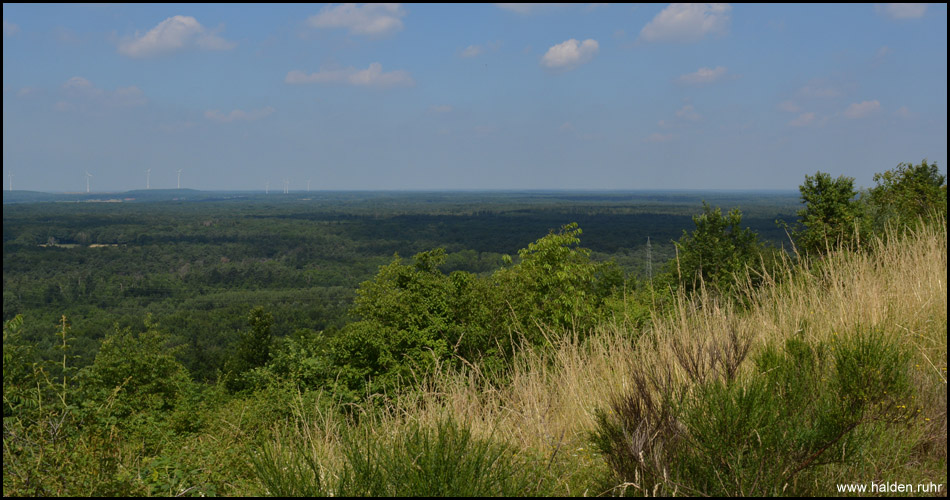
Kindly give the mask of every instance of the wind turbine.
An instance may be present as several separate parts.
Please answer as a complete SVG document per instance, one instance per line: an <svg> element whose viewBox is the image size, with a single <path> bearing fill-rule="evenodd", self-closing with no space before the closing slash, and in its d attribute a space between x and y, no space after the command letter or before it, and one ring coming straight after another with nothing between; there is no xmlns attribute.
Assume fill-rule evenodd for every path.
<svg viewBox="0 0 950 500"><path fill-rule="evenodd" d="M86 192L88 193L90 192L89 179L90 178L94 176L86 170L85 176L86 174Z"/></svg>
<svg viewBox="0 0 950 500"><path fill-rule="evenodd" d="M12 172L8 174L9 180L9 191L13 192L12 191L12 182L13 174Z"/></svg>
<svg viewBox="0 0 950 500"><path fill-rule="evenodd" d="M265 194L269 194L269 181L266 181L265 184Z"/></svg>
<svg viewBox="0 0 950 500"><path fill-rule="evenodd" d="M147 174L146 177L147 181L146 186L147 191L150 187L149 178L151 169L150 168L145 170L146 174Z"/></svg>
<svg viewBox="0 0 950 500"><path fill-rule="evenodd" d="M307 191L309 194L310 190L311 179L308 179L307 182Z"/></svg>
<svg viewBox="0 0 950 500"><path fill-rule="evenodd" d="M288 179L284 179L283 181L284 185L284 194L288 194L289 186L289 181Z"/></svg>
<svg viewBox="0 0 950 500"><path fill-rule="evenodd" d="M181 189L180 180L181 174L183 170L184 169L179 169L177 170L178 180L178 189Z"/></svg>

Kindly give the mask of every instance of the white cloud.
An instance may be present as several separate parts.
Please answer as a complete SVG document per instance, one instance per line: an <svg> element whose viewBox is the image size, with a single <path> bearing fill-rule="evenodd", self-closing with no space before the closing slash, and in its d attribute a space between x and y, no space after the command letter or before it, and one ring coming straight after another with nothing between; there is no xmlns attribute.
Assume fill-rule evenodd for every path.
<svg viewBox="0 0 950 500"><path fill-rule="evenodd" d="M561 69L570 70L588 62L596 55L599 49L599 45L597 41L592 39L588 39L581 42L575 39L570 39L548 49L547 53L542 57L541 62L542 65L552 69Z"/></svg>
<svg viewBox="0 0 950 500"><path fill-rule="evenodd" d="M820 85L819 83L811 83L801 88L798 92L802 96L808 98L828 98L840 96L840 91L832 87Z"/></svg>
<svg viewBox="0 0 950 500"><path fill-rule="evenodd" d="M79 109L91 109L109 107L115 108L128 107L135 107L145 105L148 101L142 90L135 86L119 87L112 92L95 86L88 79L77 76L69 79L62 86L63 92L66 99L58 102L54 107L60 111L69 111Z"/></svg>
<svg viewBox="0 0 950 500"><path fill-rule="evenodd" d="M797 117L789 122L788 121L788 125L796 127L800 127L808 125L812 123L816 117L816 114L813 112L807 112L801 114Z"/></svg>
<svg viewBox="0 0 950 500"><path fill-rule="evenodd" d="M730 20L729 13L731 9L730 4L716 4L671 4L662 11L641 30L640 38L648 42L689 42L696 41L709 34L728 34Z"/></svg>
<svg viewBox="0 0 950 500"><path fill-rule="evenodd" d="M483 50L480 46L476 45L470 45L460 53L461 57L468 58L477 56L481 54Z"/></svg>
<svg viewBox="0 0 950 500"><path fill-rule="evenodd" d="M358 70L352 67L338 70L323 70L309 75L299 70L290 71L285 78L285 83L292 84L325 83L339 83L352 85L385 87L396 86L414 86L414 81L407 71L399 70L383 73L381 63L373 62L364 70Z"/></svg>
<svg viewBox="0 0 950 500"><path fill-rule="evenodd" d="M688 104L676 112L676 116L684 119L690 121L696 121L701 120L702 116L696 112L695 108L691 105Z"/></svg>
<svg viewBox="0 0 950 500"><path fill-rule="evenodd" d="M528 14L558 4L550 3L497 3L494 5L501 9L522 14Z"/></svg>
<svg viewBox="0 0 950 500"><path fill-rule="evenodd" d="M234 48L236 44L220 37L200 24L194 17L177 15L166 19L145 34L120 42L118 49L119 53L134 58L144 58L158 56L195 48L205 50L228 50Z"/></svg>
<svg viewBox="0 0 950 500"><path fill-rule="evenodd" d="M778 107L780 110L792 113L797 113L802 110L799 105L792 101L788 100L778 103Z"/></svg>
<svg viewBox="0 0 950 500"><path fill-rule="evenodd" d="M3 19L3 37L11 37L15 35L20 31L19 26L13 23L9 22L5 19Z"/></svg>
<svg viewBox="0 0 950 500"><path fill-rule="evenodd" d="M865 101L858 103L853 103L843 112L846 117L854 119L866 117L873 113L879 111L881 107L879 101L876 100L872 101Z"/></svg>
<svg viewBox="0 0 950 500"><path fill-rule="evenodd" d="M898 116L902 118L911 118L915 115L905 106L902 106L894 113Z"/></svg>
<svg viewBox="0 0 950 500"><path fill-rule="evenodd" d="M211 110L204 112L207 119L221 123L228 123L238 121L252 121L260 119L272 114L275 110L273 107L267 106L266 107L248 112L237 109L226 115L221 113L217 110Z"/></svg>
<svg viewBox="0 0 950 500"><path fill-rule="evenodd" d="M888 4L875 4L874 8L877 13L893 19L911 19L923 17L927 9L927 4L919 3L892 3Z"/></svg>
<svg viewBox="0 0 950 500"><path fill-rule="evenodd" d="M667 134L655 133L646 138L646 142L652 142L656 143L661 142L667 142L671 141L673 137L672 134Z"/></svg>
<svg viewBox="0 0 950 500"><path fill-rule="evenodd" d="M392 34L403 29L403 24L400 18L406 15L400 4L366 4L360 5L349 3L335 6L326 6L317 14L308 18L308 24L317 28L347 28L352 33L361 35L380 36Z"/></svg>
<svg viewBox="0 0 950 500"><path fill-rule="evenodd" d="M678 81L685 84L704 84L714 82L726 74L727 70L725 67L719 66L713 69L709 68L701 68L693 73L683 75L678 78Z"/></svg>
<svg viewBox="0 0 950 500"><path fill-rule="evenodd" d="M98 89L93 86L90 81L82 77L77 76L69 79L63 84L63 88L70 91L74 91L84 93L90 92L101 93L101 89Z"/></svg>

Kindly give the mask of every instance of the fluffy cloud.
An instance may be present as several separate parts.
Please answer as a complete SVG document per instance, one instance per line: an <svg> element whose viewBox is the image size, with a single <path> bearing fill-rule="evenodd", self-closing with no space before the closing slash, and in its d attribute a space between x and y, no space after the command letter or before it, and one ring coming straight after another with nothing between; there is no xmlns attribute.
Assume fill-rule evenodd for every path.
<svg viewBox="0 0 950 500"><path fill-rule="evenodd" d="M778 108L783 111L794 113L801 111L801 107L793 101L787 100L778 104Z"/></svg>
<svg viewBox="0 0 950 500"><path fill-rule="evenodd" d="M55 105L55 109L62 111L69 111L83 109L120 108L135 107L145 105L148 101L142 90L135 86L120 87L110 91L97 87L85 78L77 76L69 79L62 85L63 99Z"/></svg>
<svg viewBox="0 0 950 500"><path fill-rule="evenodd" d="M479 55L484 51L481 47L477 45L471 45L462 51L460 55L465 58L474 57Z"/></svg>
<svg viewBox="0 0 950 500"><path fill-rule="evenodd" d="M217 110L211 110L204 112L207 119L221 123L227 123L239 121L252 121L260 119L272 114L275 110L273 107L268 106L263 108L247 112L237 109L226 115L221 113Z"/></svg>
<svg viewBox="0 0 950 500"><path fill-rule="evenodd" d="M811 98L830 98L839 96L841 93L836 89L832 87L819 84L820 83L810 83L797 91L802 97Z"/></svg>
<svg viewBox="0 0 950 500"><path fill-rule="evenodd" d="M374 61L366 70L358 70L352 67L338 70L323 70L309 75L299 70L290 71L285 78L285 83L292 84L325 83L338 83L361 86L389 87L394 86L409 86L414 85L414 81L407 71L399 70L384 73L380 63Z"/></svg>
<svg viewBox="0 0 950 500"><path fill-rule="evenodd" d="M546 3L496 3L495 5L501 9L522 14L529 14L535 11L546 8L553 5L557 5L558 4Z"/></svg>
<svg viewBox="0 0 950 500"><path fill-rule="evenodd" d="M19 32L19 28L16 24L9 22L5 19L3 19L3 37L11 37L15 35Z"/></svg>
<svg viewBox="0 0 950 500"><path fill-rule="evenodd" d="M646 138L647 142L659 143L660 142L667 142L671 141L673 137L672 134L667 134L655 133Z"/></svg>
<svg viewBox="0 0 950 500"><path fill-rule="evenodd" d="M405 16L405 12L399 4L343 4L335 6L326 6L317 14L308 18L308 24L313 27L320 28L346 28L352 33L362 35L379 36L393 34L403 29L403 24L400 18Z"/></svg>
<svg viewBox="0 0 950 500"><path fill-rule="evenodd" d="M892 19L910 19L923 17L927 9L927 4L919 3L892 3L890 4L875 4L875 10L878 14L883 15Z"/></svg>
<svg viewBox="0 0 950 500"><path fill-rule="evenodd" d="M714 82L726 74L727 70L725 67L719 66L713 69L709 68L701 68L693 73L680 76L677 80L681 83L688 84L704 84Z"/></svg>
<svg viewBox="0 0 950 500"><path fill-rule="evenodd" d="M727 4L671 4L662 11L641 30L639 37L648 42L687 42L696 41L709 34L727 34L729 27L731 6Z"/></svg>
<svg viewBox="0 0 950 500"><path fill-rule="evenodd" d="M808 125L814 122L816 115L814 112L807 112L801 114L797 117L789 122L788 121L788 125L796 127L800 127Z"/></svg>
<svg viewBox="0 0 950 500"><path fill-rule="evenodd" d="M873 101L865 101L858 103L853 103L843 112L846 117L854 119L866 117L880 110L881 107L879 101L875 100Z"/></svg>
<svg viewBox="0 0 950 500"><path fill-rule="evenodd" d="M168 54L194 48L205 50L228 50L235 47L236 43L225 40L203 26L194 17L178 15L165 20L143 35L125 40L119 44L118 50L121 54L135 58L145 58Z"/></svg>
<svg viewBox="0 0 950 500"><path fill-rule="evenodd" d="M570 39L562 43L552 46L541 59L541 65L553 69L561 69L570 70L590 61L597 53L599 49L599 45L597 41L592 39L588 39L581 42L575 39Z"/></svg>
<svg viewBox="0 0 950 500"><path fill-rule="evenodd" d="M676 117L684 119L690 121L699 121L702 117L695 109L692 105L687 104L682 108L676 112Z"/></svg>

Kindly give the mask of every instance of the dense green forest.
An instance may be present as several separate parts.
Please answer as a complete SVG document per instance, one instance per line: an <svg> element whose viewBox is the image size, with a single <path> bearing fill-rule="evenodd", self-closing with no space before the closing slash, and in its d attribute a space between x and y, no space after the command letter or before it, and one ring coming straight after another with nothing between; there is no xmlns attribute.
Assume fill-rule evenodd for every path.
<svg viewBox="0 0 950 500"><path fill-rule="evenodd" d="M4 495L734 495L834 495L833 484L863 480L946 481L946 181L934 164L900 164L875 177L876 187L858 191L852 179L816 172L793 193L319 193L211 195L173 192L126 195L116 204L80 199L35 201L22 192L4 205Z"/></svg>
<svg viewBox="0 0 950 500"><path fill-rule="evenodd" d="M23 336L39 345L42 352L52 353L54 342L48 333L65 313L70 319L81 366L91 362L103 336L116 324L141 328L147 312L164 331L176 332L181 361L197 379L213 381L252 307L263 306L275 316L274 333L280 337L302 328L317 330L343 327L358 284L369 279L396 254L406 257L437 247L446 250L443 272L490 273L501 266L503 255L516 255L518 249L571 221L584 230L584 246L591 249L593 260L615 260L629 276L647 276L646 240L651 240L651 260L657 269L674 255L673 242L693 226L691 216L701 208L701 201L744 209L743 221L767 241L788 247L788 236L775 220L794 220L799 201L796 193L359 193L221 194L154 190L122 194L123 203L95 203L102 195L58 195L59 201L22 203L32 198L16 191L4 208L4 321L20 313L27 319Z"/></svg>

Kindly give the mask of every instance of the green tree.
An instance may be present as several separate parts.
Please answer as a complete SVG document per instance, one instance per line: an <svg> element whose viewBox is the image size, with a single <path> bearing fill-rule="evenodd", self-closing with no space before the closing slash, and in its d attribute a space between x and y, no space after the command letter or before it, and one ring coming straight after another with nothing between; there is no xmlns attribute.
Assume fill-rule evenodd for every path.
<svg viewBox="0 0 950 500"><path fill-rule="evenodd" d="M249 329L242 333L232 356L226 365L226 371L227 375L226 384L230 390L237 391L247 388L247 381L244 375L251 370L265 366L270 358L270 351L273 340L272 328L274 321L273 315L265 310L261 305L251 310L247 317Z"/></svg>
<svg viewBox="0 0 950 500"><path fill-rule="evenodd" d="M104 339L92 365L85 374L84 389L90 399L103 402L114 398L113 415L124 417L135 413L167 411L176 406L183 391L187 390L191 383L189 372L175 359L175 350L168 348L168 336L156 328L148 316L145 332L133 332L131 328L117 329Z"/></svg>
<svg viewBox="0 0 950 500"><path fill-rule="evenodd" d="M738 279L743 278L748 267L760 264L765 249L755 232L748 228L741 228L742 214L738 208L733 208L725 217L719 207L713 208L703 201L703 213L693 217L695 228L689 235L684 231L683 235L676 244L678 254L677 260L670 262L668 272L675 272L680 285L689 291L695 290L701 282L723 292L733 288Z"/></svg>
<svg viewBox="0 0 950 500"><path fill-rule="evenodd" d="M869 191L868 202L874 230L880 232L889 224L904 226L912 225L920 218L927 219L931 217L947 217L947 190L946 177L940 174L936 163L929 163L924 159L920 164L900 163L895 169L875 174L873 178L877 185Z"/></svg>
<svg viewBox="0 0 950 500"><path fill-rule="evenodd" d="M798 213L800 224L805 228L794 233L799 247L807 253L822 253L828 248L834 248L841 244L852 242L855 236L859 233L861 222L861 211L854 185L854 178L841 176L833 180L830 175L819 171L813 176L806 176L805 182L799 188L804 206Z"/></svg>
<svg viewBox="0 0 950 500"><path fill-rule="evenodd" d="M612 262L592 262L589 249L579 246L582 231L575 222L563 226L558 232L551 232L518 252L520 261L508 268L497 271L492 277L493 289L498 291L495 317L507 319L508 326L518 331L532 344L538 345L548 342L540 328L556 332L571 330L582 332L594 326L600 318L602 307L614 289L623 283L622 271Z"/></svg>
<svg viewBox="0 0 950 500"><path fill-rule="evenodd" d="M412 263L407 264L397 255L389 265L381 266L375 278L360 285L352 312L360 320L350 323L330 339L330 383L336 384L338 391L352 391L362 391L367 380L372 382L371 392L385 391L407 385L417 375L432 369L438 363L458 361L455 356L475 360L488 350L487 327L492 322L484 303L484 286L481 280L469 273L457 271L448 276L439 270L446 258L445 249L436 249L414 255Z"/></svg>

